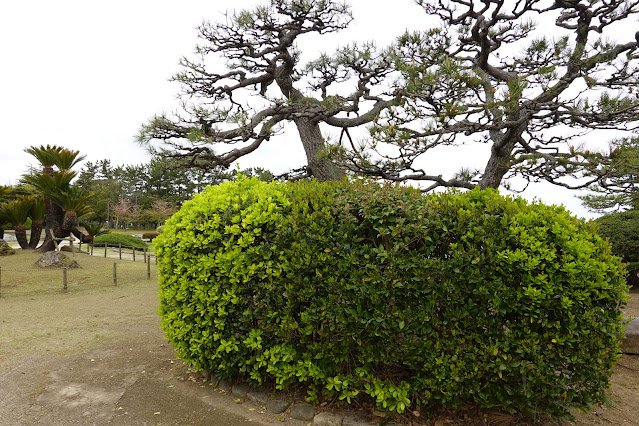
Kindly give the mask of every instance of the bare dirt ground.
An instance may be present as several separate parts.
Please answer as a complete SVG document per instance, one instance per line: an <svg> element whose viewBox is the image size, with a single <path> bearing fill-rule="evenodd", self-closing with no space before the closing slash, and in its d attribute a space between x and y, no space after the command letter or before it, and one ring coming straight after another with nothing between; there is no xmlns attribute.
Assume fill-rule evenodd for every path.
<svg viewBox="0 0 639 426"><path fill-rule="evenodd" d="M218 393L210 386L190 381L188 372L181 362L175 359L174 351L164 339L157 313L157 280L129 280L117 286L106 283L83 288L73 281L65 294L56 281L55 290L36 292L20 292L10 289L6 271L3 275L3 294L0 300L0 425L246 425L251 424L264 425L281 424L298 425L302 423L284 417L280 420L260 407L246 402L239 404L231 396ZM12 262L19 258L29 269L37 256L33 254L16 254ZM113 261L99 259L83 260L82 256L75 256L79 263L103 262L108 271ZM145 274L145 265L138 261L137 266ZM0 257L3 270L10 269Z"/></svg>
<svg viewBox="0 0 639 426"><path fill-rule="evenodd" d="M157 283L155 272L150 281L145 279L146 266L142 262L129 266L142 272L127 271L126 265L120 266L123 275L117 287L108 282L113 259L85 258L80 254L77 258L81 265L91 264L78 277L88 283L84 286L72 281L67 292L63 292L58 283L44 291L40 285L33 291L20 292L10 287L5 271L2 276L3 292L0 301L0 425L212 425L285 424L296 426L304 424L285 415L280 418L249 402L238 403L231 395L221 394L206 383L194 380L180 361L176 360L173 350L164 339L157 314ZM576 425L639 425L639 356L623 355L617 364L610 391L611 407L595 407L589 414L576 414ZM38 255L21 253L13 256L12 265L22 264L29 269ZM639 294L633 293L625 315L639 317ZM103 282L88 282L90 267L107 276ZM506 417L492 422L489 415L487 423L504 425L514 423ZM11 269L4 258L0 258L2 269ZM549 425L568 425L570 422L542 422ZM26 286L27 279L19 285Z"/></svg>

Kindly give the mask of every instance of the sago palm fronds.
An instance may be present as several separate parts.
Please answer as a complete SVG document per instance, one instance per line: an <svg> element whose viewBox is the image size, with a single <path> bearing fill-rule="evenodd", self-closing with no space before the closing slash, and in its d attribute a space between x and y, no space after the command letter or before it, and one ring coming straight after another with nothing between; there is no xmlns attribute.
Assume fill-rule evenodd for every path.
<svg viewBox="0 0 639 426"><path fill-rule="evenodd" d="M40 222L44 221L46 214L46 207L45 202L43 197L39 196L30 196L29 198L32 202L31 210L29 215L33 222Z"/></svg>
<svg viewBox="0 0 639 426"><path fill-rule="evenodd" d="M41 164L45 168L51 168L55 166L60 170L69 170L76 164L86 158L86 156L79 156L79 151L75 151L54 145L48 145L44 146L42 145L39 147L32 146L24 151L34 156Z"/></svg>
<svg viewBox="0 0 639 426"><path fill-rule="evenodd" d="M39 192L55 201L56 195L69 189L71 180L76 176L76 172L68 170L55 171L52 175L47 174L27 175L23 175L22 181L35 187Z"/></svg>
<svg viewBox="0 0 639 426"><path fill-rule="evenodd" d="M101 235L110 233L110 231L102 228L105 226L101 223L95 222L81 222L81 225L86 229L87 233L90 237L95 237Z"/></svg>
<svg viewBox="0 0 639 426"><path fill-rule="evenodd" d="M35 157L39 161L43 168L52 168L55 164L55 158L54 154L63 150L64 148L54 145L42 145L38 147L34 146L25 149L25 151Z"/></svg>
<svg viewBox="0 0 639 426"><path fill-rule="evenodd" d="M9 222L15 226L24 226L24 225L29 217L32 205L32 201L28 198L24 197L18 199L6 201L3 205L7 215Z"/></svg>
<svg viewBox="0 0 639 426"><path fill-rule="evenodd" d="M70 170L72 167L86 158L86 156L79 156L79 151L74 151L66 149L62 149L62 150L55 152L53 156L55 161L54 165L60 170Z"/></svg>

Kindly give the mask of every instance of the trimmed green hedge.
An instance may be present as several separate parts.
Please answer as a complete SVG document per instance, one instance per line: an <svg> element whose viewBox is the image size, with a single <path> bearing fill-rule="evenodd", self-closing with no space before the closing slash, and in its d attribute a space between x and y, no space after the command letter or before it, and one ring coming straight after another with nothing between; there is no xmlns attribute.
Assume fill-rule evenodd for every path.
<svg viewBox="0 0 639 426"><path fill-rule="evenodd" d="M454 408L469 402L485 407L499 406L514 411L566 416L569 408L603 402L623 332L621 309L627 297L623 267L591 225L570 216L564 209L501 197L496 191L474 191L424 196L408 188L358 183L325 183L267 184L251 178L211 187L187 203L166 224L165 232L155 239L160 268L160 311L163 329L180 357L198 369L210 369L218 375L285 387L298 381L307 384L311 402L334 397L348 402L368 395L383 410L402 412L409 406L442 404Z"/></svg>
<svg viewBox="0 0 639 426"><path fill-rule="evenodd" d="M93 245L102 245L106 244L109 246L118 247L120 243L124 247L130 248L134 248L137 250L143 250L149 247L148 246L147 243L140 239L134 236L130 235L114 233L106 233L98 236L94 238Z"/></svg>
<svg viewBox="0 0 639 426"><path fill-rule="evenodd" d="M161 233L153 231L149 231L142 234L143 239L148 239L152 241L154 239Z"/></svg>
<svg viewBox="0 0 639 426"><path fill-rule="evenodd" d="M639 291L639 210L633 209L627 211L608 214L597 219L595 221L599 226L599 234L608 239L612 246L612 252L616 255L622 258L623 261L628 263L628 269L627 282L633 287L633 291Z"/></svg>

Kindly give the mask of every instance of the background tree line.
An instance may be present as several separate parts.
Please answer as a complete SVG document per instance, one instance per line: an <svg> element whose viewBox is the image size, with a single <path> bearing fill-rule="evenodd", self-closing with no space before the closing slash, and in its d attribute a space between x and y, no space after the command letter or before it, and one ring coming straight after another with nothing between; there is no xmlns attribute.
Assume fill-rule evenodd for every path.
<svg viewBox="0 0 639 426"><path fill-rule="evenodd" d="M272 173L260 168L240 170L236 169L231 170L220 167L208 169L182 169L176 160L168 160L154 157L147 164L114 166L108 158L93 162L89 161L85 162L75 183L81 189L94 194L91 204L93 213L88 218L95 222L108 223L108 227L119 227L129 225L144 227L155 227L162 223L186 201L209 185L214 185L234 178L240 173L249 176L256 176L264 180L272 180Z"/></svg>
<svg viewBox="0 0 639 426"><path fill-rule="evenodd" d="M216 167L209 169L181 169L177 160L167 160L154 157L147 163L135 165L113 165L111 160L85 161L70 185L73 191L84 194L93 194L86 201L88 213L82 216L82 221L99 223L107 227L127 227L154 228L161 224L169 217L187 200L208 186L234 179L239 173L250 177L255 176L262 180L269 181L273 179L273 175L267 170L260 168L239 170ZM37 169L31 169L19 184L14 186L0 187L0 201L13 201L38 194L38 190L30 181L40 173ZM26 215L24 221L27 228L31 228L31 221ZM13 224L9 222L9 227L13 229Z"/></svg>

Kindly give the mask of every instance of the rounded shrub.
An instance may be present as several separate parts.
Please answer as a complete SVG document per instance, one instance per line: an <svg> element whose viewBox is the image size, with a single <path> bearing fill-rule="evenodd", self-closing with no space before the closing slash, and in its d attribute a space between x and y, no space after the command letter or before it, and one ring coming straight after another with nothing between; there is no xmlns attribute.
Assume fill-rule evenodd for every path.
<svg viewBox="0 0 639 426"><path fill-rule="evenodd" d="M160 233L156 231L147 231L142 234L142 238L145 239L147 239L151 241L157 237Z"/></svg>
<svg viewBox="0 0 639 426"><path fill-rule="evenodd" d="M160 311L163 329L181 358L198 369L208 369L226 378L241 378L256 383L272 383L281 389L299 381L308 387L309 400L372 398L380 408L400 412L415 404L457 406L471 402L483 407L499 406L513 411L565 416L571 407L585 407L603 401L623 331L622 307L627 297L623 266L589 224L570 216L564 209L502 197L495 190L423 195L409 188L360 183L263 183L252 178L211 187L188 202L166 223L165 231L155 240L160 267Z"/></svg>
<svg viewBox="0 0 639 426"><path fill-rule="evenodd" d="M106 244L112 247L118 247L121 243L122 247L133 248L137 250L143 250L147 248L148 244L144 241L139 238L132 235L121 234L115 233L107 233L96 236L93 241L93 245L102 245Z"/></svg>

